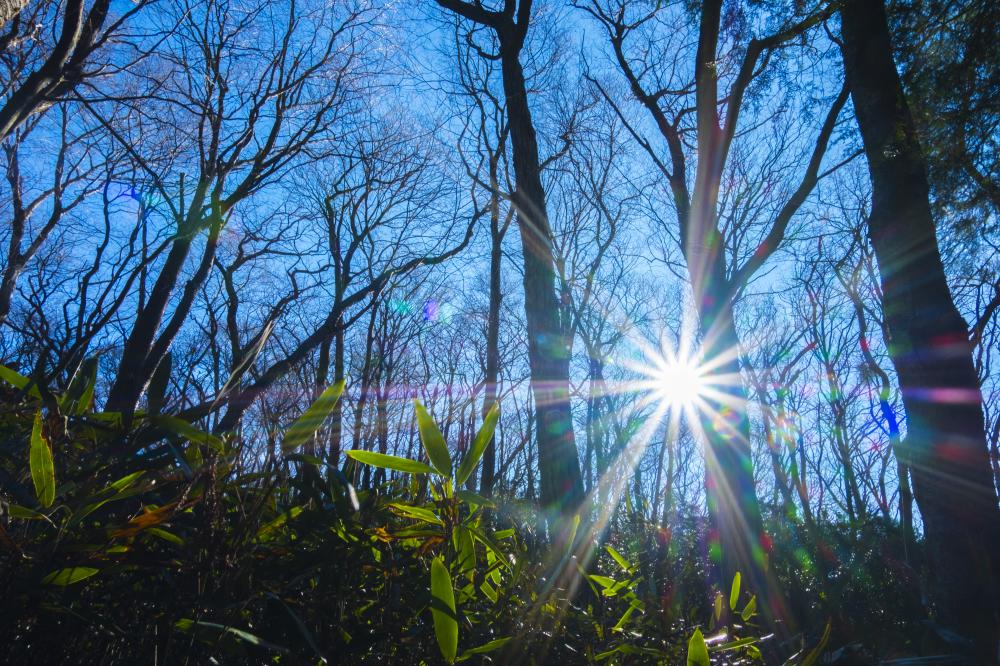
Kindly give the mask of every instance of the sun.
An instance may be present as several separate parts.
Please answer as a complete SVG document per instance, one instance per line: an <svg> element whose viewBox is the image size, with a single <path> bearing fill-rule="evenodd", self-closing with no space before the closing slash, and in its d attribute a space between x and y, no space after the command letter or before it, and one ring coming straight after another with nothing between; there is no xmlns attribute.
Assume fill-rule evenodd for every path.
<svg viewBox="0 0 1000 666"><path fill-rule="evenodd" d="M695 358L668 358L656 364L656 368L651 374L655 391L660 399L671 407L693 407L703 395L706 387L704 372Z"/></svg>

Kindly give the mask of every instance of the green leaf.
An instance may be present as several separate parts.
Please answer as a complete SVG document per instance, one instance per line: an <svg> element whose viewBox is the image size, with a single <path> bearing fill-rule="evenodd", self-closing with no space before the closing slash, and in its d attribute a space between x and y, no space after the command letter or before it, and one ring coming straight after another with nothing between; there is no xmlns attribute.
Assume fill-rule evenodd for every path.
<svg viewBox="0 0 1000 666"><path fill-rule="evenodd" d="M460 464L455 478L456 484L460 486L464 484L480 461L487 447L492 440L499 415L499 403L495 402L487 414L481 427L475 437L471 447Z"/></svg>
<svg viewBox="0 0 1000 666"><path fill-rule="evenodd" d="M30 520L47 520L48 518L43 514L26 507L14 504L8 505L8 512L11 517L19 519Z"/></svg>
<svg viewBox="0 0 1000 666"><path fill-rule="evenodd" d="M463 489L456 491L455 495L465 502L469 504L491 508L495 508L495 503L488 499L471 491Z"/></svg>
<svg viewBox="0 0 1000 666"><path fill-rule="evenodd" d="M271 536L291 519L293 519L301 513L304 508L300 506L294 506L260 528L257 533L258 540L265 540Z"/></svg>
<svg viewBox="0 0 1000 666"><path fill-rule="evenodd" d="M717 592L715 596L714 603L714 619L716 622L720 620L724 609L723 603L724 605L723 597L721 592Z"/></svg>
<svg viewBox="0 0 1000 666"><path fill-rule="evenodd" d="M422 462L416 461L410 459L373 452L361 450L350 450L346 452L347 456L362 463L377 467L409 473L429 473L434 471L431 467Z"/></svg>
<svg viewBox="0 0 1000 666"><path fill-rule="evenodd" d="M715 646L710 648L710 652L718 652L732 650L751 645L759 641L760 639L756 637L747 637L745 638L739 639Z"/></svg>
<svg viewBox="0 0 1000 666"><path fill-rule="evenodd" d="M216 436L203 431L184 420L178 417L162 415L149 416L149 421L156 426L163 428L175 435L194 443L202 444L218 452L222 452L224 448L222 440Z"/></svg>
<svg viewBox="0 0 1000 666"><path fill-rule="evenodd" d="M40 393L36 385L33 384L31 379L3 365L0 365L0 379L20 390L23 390L31 384L31 387L28 393L31 397L40 398Z"/></svg>
<svg viewBox="0 0 1000 666"><path fill-rule="evenodd" d="M432 511L427 509L412 506L400 503L390 503L389 506L395 509L407 517L426 522L440 525L444 525L443 521Z"/></svg>
<svg viewBox="0 0 1000 666"><path fill-rule="evenodd" d="M175 622L175 627L181 631L220 636L227 636L258 647L287 654L288 649L269 642L245 631L236 628L215 623L182 619Z"/></svg>
<svg viewBox="0 0 1000 666"><path fill-rule="evenodd" d="M439 556L431 562L431 587L432 599L431 608L436 638L443 657L449 663L454 663L457 654L458 638L458 625L455 608L454 592L449 572Z"/></svg>
<svg viewBox="0 0 1000 666"><path fill-rule="evenodd" d="M479 589L493 603L497 603L499 597L495 588L491 585L489 581L484 580Z"/></svg>
<svg viewBox="0 0 1000 666"><path fill-rule="evenodd" d="M151 534L171 543L178 546L184 546L185 542L181 537L161 528L153 527L145 530L147 534Z"/></svg>
<svg viewBox="0 0 1000 666"><path fill-rule="evenodd" d="M733 579L729 599L729 604L730 610L735 610L737 604L739 599L741 584L741 576L740 572L736 572Z"/></svg>
<svg viewBox="0 0 1000 666"><path fill-rule="evenodd" d="M604 548L620 567L627 573L631 573L632 568L629 562L615 549L610 545L605 545Z"/></svg>
<svg viewBox="0 0 1000 666"><path fill-rule="evenodd" d="M39 503L46 508L50 507L53 503L55 498L55 484L54 467L51 449L46 441L42 432L42 416L40 411L35 414L30 443L29 460L31 476Z"/></svg>
<svg viewBox="0 0 1000 666"><path fill-rule="evenodd" d="M282 451L287 454L307 442L316 432L332 411L340 398L345 386L345 381L343 380L328 387L313 403L286 431L282 444Z"/></svg>
<svg viewBox="0 0 1000 666"><path fill-rule="evenodd" d="M802 666L812 666L817 663L830 638L832 629L832 624L828 620L823 634L818 644L813 648L802 662Z"/></svg>
<svg viewBox="0 0 1000 666"><path fill-rule="evenodd" d="M617 633L622 631L632 615L638 608L637 606L631 605L629 607L620 618L618 622L612 628L612 632Z"/></svg>
<svg viewBox="0 0 1000 666"><path fill-rule="evenodd" d="M88 578L98 573L98 569L90 567L70 567L51 572L42 579L42 583L47 584L61 586L67 586Z"/></svg>
<svg viewBox="0 0 1000 666"><path fill-rule="evenodd" d="M444 438L433 419L427 411L418 401L414 400L414 404L421 441L432 465L439 474L447 477L451 477L451 458Z"/></svg>
<svg viewBox="0 0 1000 666"><path fill-rule="evenodd" d="M588 578L593 581L597 583L606 589L615 586L618 582L614 579L606 576L598 575L589 575Z"/></svg>
<svg viewBox="0 0 1000 666"><path fill-rule="evenodd" d="M477 654L485 654L496 650L502 647L512 640L512 637L506 637L491 641L481 646L464 651L462 655L458 659L458 661L463 661Z"/></svg>
<svg viewBox="0 0 1000 666"><path fill-rule="evenodd" d="M700 629L696 629L689 640L687 654L687 666L710 666L710 663L707 646L703 635Z"/></svg>
<svg viewBox="0 0 1000 666"><path fill-rule="evenodd" d="M63 414L82 415L90 408L93 401L94 389L96 383L99 357L94 356L85 360L75 375L66 392L60 401L60 408Z"/></svg>
<svg viewBox="0 0 1000 666"><path fill-rule="evenodd" d="M756 596L752 596L750 600L743 609L741 613L741 617L743 621L747 621L755 615L756 611L757 603Z"/></svg>
<svg viewBox="0 0 1000 666"><path fill-rule="evenodd" d="M581 521L581 516L577 514L573 517L567 536L564 557L568 557L572 552L575 545L575 540Z"/></svg>
<svg viewBox="0 0 1000 666"><path fill-rule="evenodd" d="M474 570L476 565L476 553L474 539L472 533L467 529L460 526L457 527L458 555L458 565L461 572L470 572Z"/></svg>
<svg viewBox="0 0 1000 666"><path fill-rule="evenodd" d="M140 477L145 474L145 471L138 471L125 476L109 485L108 488L117 491L121 491L134 483Z"/></svg>

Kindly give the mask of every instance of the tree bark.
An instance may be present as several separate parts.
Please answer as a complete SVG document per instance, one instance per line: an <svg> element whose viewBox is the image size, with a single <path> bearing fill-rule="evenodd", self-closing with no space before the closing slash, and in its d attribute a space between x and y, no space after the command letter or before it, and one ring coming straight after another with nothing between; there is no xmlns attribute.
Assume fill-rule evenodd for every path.
<svg viewBox="0 0 1000 666"><path fill-rule="evenodd" d="M877 257L884 298L885 326L889 336L889 351L899 378L908 426L904 448L923 522L932 596L939 620L974 640L978 657L991 661L997 658L997 573L1000 519L987 448L981 393L966 324L951 298L937 242L930 204L925 161L892 55L889 29L883 3L872 0L848 0L841 8L844 64L873 185L873 203L867 230Z"/></svg>
<svg viewBox="0 0 1000 666"><path fill-rule="evenodd" d="M489 306L487 323L485 389L482 414L484 419L497 400L500 362L499 343L500 313L502 302L501 270L502 266L502 244L503 236L500 231L499 222L498 197L497 193L491 193L491 248L489 290ZM492 495L496 470L496 438L495 434L483 454L480 484L480 492L487 497Z"/></svg>
<svg viewBox="0 0 1000 666"><path fill-rule="evenodd" d="M569 391L569 347L559 320L559 303L556 295L552 235L548 220L536 136L528 104L526 83L519 59L520 40L501 36L501 58L504 89L510 126L516 189L513 199L517 210L516 219L523 247L523 279L532 391L537 419L537 433L542 502L546 507L567 514L575 513L583 499L583 485L573 431Z"/></svg>

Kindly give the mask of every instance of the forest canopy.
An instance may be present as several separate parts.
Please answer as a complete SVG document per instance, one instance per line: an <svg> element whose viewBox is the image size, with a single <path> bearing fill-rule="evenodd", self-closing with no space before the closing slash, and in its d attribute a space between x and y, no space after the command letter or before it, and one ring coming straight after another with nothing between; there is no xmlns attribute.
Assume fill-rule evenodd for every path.
<svg viewBox="0 0 1000 666"><path fill-rule="evenodd" d="M0 0L0 599L0 656L11 663L502 663L717 664L996 663L1000 656L1000 298L1000 6L990 0L480 0Z"/></svg>

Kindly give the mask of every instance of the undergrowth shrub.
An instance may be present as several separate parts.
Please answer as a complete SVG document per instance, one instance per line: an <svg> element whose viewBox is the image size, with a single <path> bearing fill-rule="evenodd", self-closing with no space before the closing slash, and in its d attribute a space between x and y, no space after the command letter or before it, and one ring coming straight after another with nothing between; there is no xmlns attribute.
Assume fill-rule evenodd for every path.
<svg viewBox="0 0 1000 666"><path fill-rule="evenodd" d="M337 402L343 385L331 386L283 435L280 451L260 457L243 450L239 437L214 435L181 418L149 409L128 417L92 410L94 373L79 378L57 396L3 367L0 464L0 646L7 663L367 663L430 664L468 660L507 663L744 663L761 658L755 598L735 580L725 595L695 589L703 571L694 543L678 538L669 552L668 576L684 594L666 598L648 559L651 532L640 525L608 535L592 535L585 524L561 551L546 542L525 504L481 497L465 487L492 436L498 412L491 412L463 458L454 461L437 426L420 404L414 405L426 459L412 460L365 451L350 451L343 470L302 451ZM360 464L400 473L372 488L357 489L351 483ZM556 573L570 570L577 585L559 588ZM797 660L807 664L816 656L801 652Z"/></svg>

